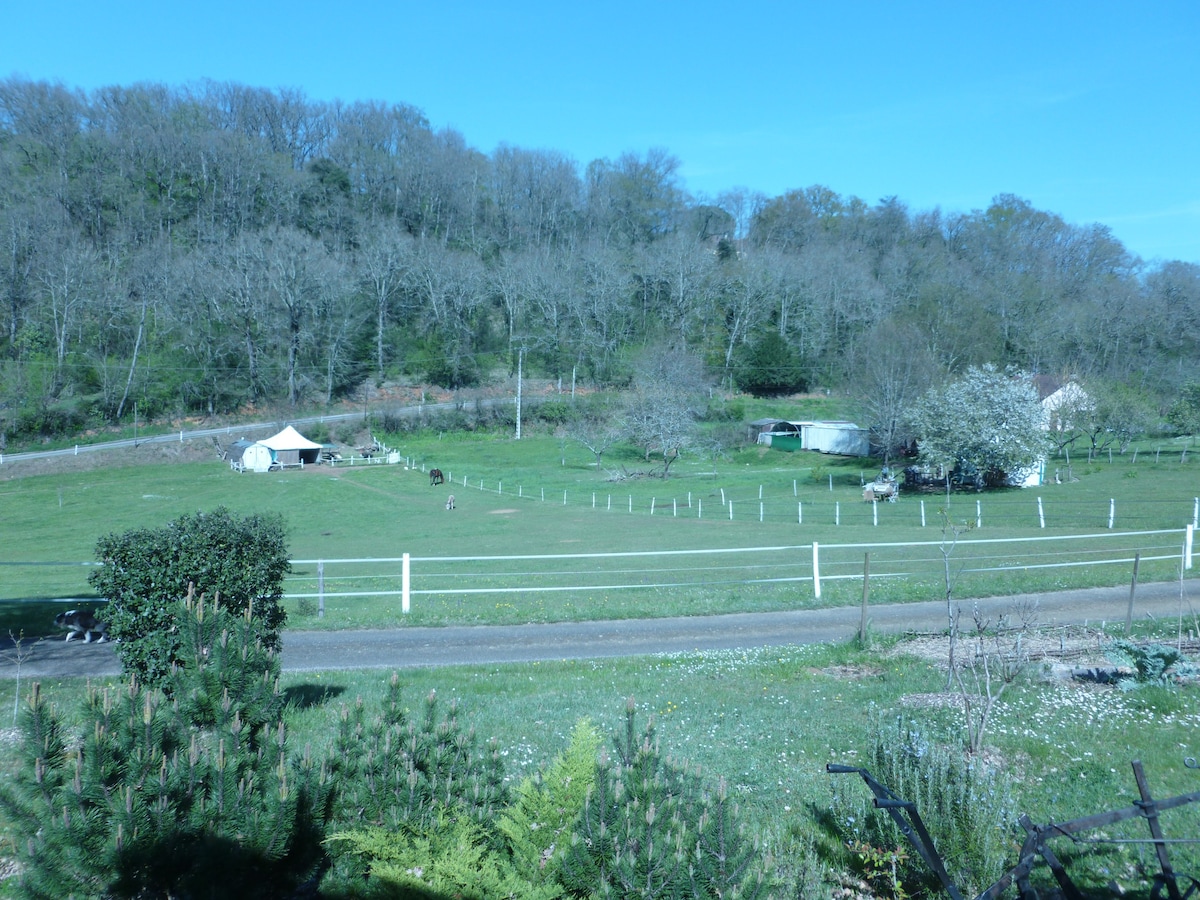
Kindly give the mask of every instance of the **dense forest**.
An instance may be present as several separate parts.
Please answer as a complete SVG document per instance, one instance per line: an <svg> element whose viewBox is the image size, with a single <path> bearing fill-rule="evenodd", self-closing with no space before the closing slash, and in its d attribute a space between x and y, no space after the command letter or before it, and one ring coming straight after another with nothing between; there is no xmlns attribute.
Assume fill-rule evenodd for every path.
<svg viewBox="0 0 1200 900"><path fill-rule="evenodd" d="M870 203L815 185L771 198L736 188L714 198L689 195L670 152L658 149L580 164L553 150L501 146L486 155L453 130L436 130L414 106L314 101L297 92L211 82L183 87L146 84L86 91L13 77L0 82L0 433L33 437L102 422L228 413L251 404L313 405L352 396L366 383L410 379L460 389L515 369L519 353L528 376L620 387L632 356L645 347L673 347L701 359L713 383L758 394L820 388L879 396L902 368L925 383L982 363L1113 385L1142 396L1161 414L1195 373L1200 337L1200 266L1175 260L1146 265L1101 225L1073 225L1010 194L967 214L909 210L896 196Z"/></svg>

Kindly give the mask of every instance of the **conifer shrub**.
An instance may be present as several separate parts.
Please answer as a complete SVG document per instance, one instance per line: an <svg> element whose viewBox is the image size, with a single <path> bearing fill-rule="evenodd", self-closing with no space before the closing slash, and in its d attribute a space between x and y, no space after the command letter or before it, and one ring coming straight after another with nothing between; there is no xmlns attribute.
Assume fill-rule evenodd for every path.
<svg viewBox="0 0 1200 900"><path fill-rule="evenodd" d="M176 610L182 648L187 647L186 664L168 672L170 698L162 689L145 687L132 678L118 688L89 688L82 701L81 726L72 731L35 684L23 713L19 769L0 789L0 803L14 832L22 870L16 890L21 897L59 900L69 896L278 898L289 896L300 883L319 874L324 857L321 843L330 794L321 767L308 758L295 758L288 749L276 654L263 643L258 620L191 598Z"/></svg>
<svg viewBox="0 0 1200 900"><path fill-rule="evenodd" d="M331 770L336 786L333 816L339 827L370 824L396 828L403 824L434 825L443 815L460 816L482 823L489 822L507 802L501 751L494 740L482 747L473 729L460 723L457 702L453 701L443 709L435 692L430 692L414 716L403 701L399 676L393 673L379 712L370 718L361 699L342 709Z"/></svg>
<svg viewBox="0 0 1200 900"><path fill-rule="evenodd" d="M464 898L519 898L523 900L556 900L564 895L554 882L536 883L511 857L496 851L487 832L482 826L463 817L446 817L429 826L389 828L374 826L333 834L329 839L330 851L342 857L351 856L357 861L365 877L363 882L352 894L370 900L398 900Z"/></svg>
<svg viewBox="0 0 1200 900"><path fill-rule="evenodd" d="M604 754L599 761L593 785L561 861L562 882L570 893L577 896L637 898L685 896L691 898L766 898L777 888L770 874L771 862L738 821L738 811L722 781L713 790L695 772L660 755L652 717L640 736L635 726L636 706L632 699L627 702L624 727L613 736L613 755Z"/></svg>
<svg viewBox="0 0 1200 900"><path fill-rule="evenodd" d="M501 752L495 741L482 746L473 729L461 724L456 702L443 706L432 691L415 713L404 703L399 676L394 672L378 711L370 715L361 697L341 710L331 766L334 789L332 812L336 837L331 838L332 868L328 883L357 896L423 896L411 893L419 883L427 888L433 883L422 875L401 879L395 866L420 854L453 853L456 858L447 860L426 856L418 869L451 882L463 875L462 857L480 841L490 854L504 846L491 823L508 802ZM507 877L502 867L488 870L487 877ZM467 893L462 896L493 896Z"/></svg>
<svg viewBox="0 0 1200 900"><path fill-rule="evenodd" d="M512 803L497 819L496 827L506 841L508 854L519 871L525 872L530 881L538 885L557 884L560 874L561 851L569 844L571 832L582 811L595 782L597 757L604 739L588 718L576 723L567 749L538 774L525 779L515 790Z"/></svg>

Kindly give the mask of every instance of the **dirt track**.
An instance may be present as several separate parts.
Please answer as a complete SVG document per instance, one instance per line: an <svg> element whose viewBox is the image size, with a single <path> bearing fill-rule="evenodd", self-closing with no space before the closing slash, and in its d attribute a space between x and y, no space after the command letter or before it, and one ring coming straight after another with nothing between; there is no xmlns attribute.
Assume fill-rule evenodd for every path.
<svg viewBox="0 0 1200 900"><path fill-rule="evenodd" d="M350 669L421 667L631 656L675 652L844 641L857 633L861 610L852 608L680 618L502 626L398 627L393 629L285 632L282 661L285 672ZM1037 603L1039 625L1054 626L1125 622L1130 589L1122 586L961 602L967 618L975 604L991 619L1022 604ZM112 644L50 639L23 647L20 678L58 678L115 675L121 671ZM1134 620L1153 619L1175 623L1182 614L1184 633L1200 630L1199 611L1192 606L1193 582L1185 582L1183 599L1178 582L1138 586L1134 610ZM947 625L944 602L872 606L869 613L871 628L878 633L926 633L943 631ZM0 678L15 678L18 672L15 648L10 644L0 650Z"/></svg>

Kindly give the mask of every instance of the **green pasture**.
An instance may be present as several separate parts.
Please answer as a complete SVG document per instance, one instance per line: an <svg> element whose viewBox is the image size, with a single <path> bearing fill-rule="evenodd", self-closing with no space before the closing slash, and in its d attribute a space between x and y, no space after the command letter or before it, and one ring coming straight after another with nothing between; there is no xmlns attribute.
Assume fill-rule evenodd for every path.
<svg viewBox="0 0 1200 900"><path fill-rule="evenodd" d="M941 519L944 495L912 495L873 507L861 500L861 481L876 472L871 462L748 448L723 459L680 459L669 480L637 476L651 466L632 450L605 456L604 467L628 476L614 482L577 448L547 436L445 436L395 443L415 467L375 464L240 476L218 462L154 465L0 480L0 609L9 615L0 628L46 621L53 597L87 597L86 571L98 536L111 531L158 527L183 514L224 505L238 512L281 512L287 520L294 560L326 560L326 579L376 580L384 566L356 573L333 560L414 556L414 586L424 578L457 578L472 567L483 583L506 585L532 561L480 562L436 558L782 546L773 564L801 569L812 560L808 546L925 542L927 546L872 549L872 599L926 599L941 596ZM531 774L564 748L573 725L586 716L606 731L616 728L629 696L654 723L665 754L698 766L707 779L725 778L746 815L786 867L801 867L807 847L826 841L814 824L835 791L868 793L859 779L825 774L826 762L862 764L872 716L907 717L940 740L962 739L963 723L940 666L909 654L903 645L877 641L868 649L850 645L771 648L616 659L403 670L405 693L414 709L430 690L457 700L481 737L498 739L511 780ZM1194 686L1126 691L1061 683L1036 666L998 704L987 736L987 755L1014 783L1017 808L1040 822L1069 819L1130 804L1138 797L1129 760L1141 759L1156 798L1194 791L1196 774L1183 760L1198 755ZM1109 505L1116 507L1114 532L1182 528L1193 517L1195 466L1188 457L1138 455L1071 465L1071 480L1038 488L951 496L949 513L961 540L1034 537L1024 571L981 571L1017 561L1013 544L952 550L962 596L1091 583L1129 583L1128 565L1037 569L1038 554L1056 553L1064 535L1108 532ZM783 608L815 603L810 583L720 585L710 577L688 587L610 592L602 598L559 593L417 597L410 622L509 621ZM388 673L345 671L285 676L284 685L295 705L288 717L296 745L326 749L341 705L382 696ZM1089 855L1095 884L1141 889L1154 852L1147 844L1115 844L1061 850L1066 857ZM319 621L308 604L289 600L292 627L348 627L399 621L396 598L331 600ZM823 556L828 577L821 603L857 603L861 596L862 546ZM1147 555L1175 553L1175 559L1141 565L1142 580L1179 578L1173 534L1136 544ZM1168 837L1189 837L1200 821L1189 806L1163 816ZM1178 636L1168 626L1139 621L1134 636L1173 643ZM1171 847L1177 870L1196 873L1200 860L1192 844ZM70 679L42 685L65 707L78 692ZM666 565L703 570L721 561L713 554ZM313 577L313 563L297 563L289 593ZM1112 839L1144 838L1144 823L1109 830ZM456 484L431 488L425 468L441 467ZM0 685L0 709L14 710L14 684ZM881 574L903 564L919 574L893 579ZM1081 560L1105 537L1071 550ZM634 557L614 563L627 571L643 564ZM452 490L459 508L449 513L443 503ZM1042 496L1045 528L1037 520L1036 497ZM803 504L803 524L791 516L796 504Z"/></svg>
<svg viewBox="0 0 1200 900"><path fill-rule="evenodd" d="M598 470L593 456L577 444L546 435L470 432L382 440L401 455L401 462L309 467L262 474L238 474L219 461L115 466L87 472L20 477L19 463L7 463L0 489L0 628L43 633L60 597L95 602L87 580L99 536L134 528L157 528L182 515L223 505L238 513L279 512L287 523L294 571L285 586L292 627L337 628L401 623L516 622L697 614L859 603L868 551L873 602L921 600L944 596L945 553L949 553L960 597L1129 582L1134 554L1141 554L1141 580L1177 579L1183 527L1195 516L1195 462L1182 452L1144 452L1089 461L1051 460L1063 483L975 494L903 494L896 503L864 503L861 486L878 472L876 462L750 447L727 455L686 455L672 466L669 479L654 476L657 465L629 446L606 452ZM781 548L759 553L597 558L588 554L764 548ZM414 601L408 617L400 613L400 557L411 556ZM814 597L811 544L821 547L822 597ZM431 487L427 471L436 465L450 482ZM999 538L1025 538L1025 543L981 544ZM1095 533L1095 540L1061 540L1064 536ZM560 557L556 559L478 559L503 556ZM1078 565L1099 558L1117 560L1101 566ZM1162 530L1166 534L1131 537L1126 533ZM444 508L449 493L457 497L453 513Z"/></svg>

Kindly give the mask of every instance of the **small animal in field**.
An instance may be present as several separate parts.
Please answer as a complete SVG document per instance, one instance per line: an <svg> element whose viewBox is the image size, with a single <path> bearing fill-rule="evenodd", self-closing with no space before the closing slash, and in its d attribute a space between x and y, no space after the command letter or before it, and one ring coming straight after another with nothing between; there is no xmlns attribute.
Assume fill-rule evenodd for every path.
<svg viewBox="0 0 1200 900"><path fill-rule="evenodd" d="M98 636L98 642L105 642L107 635L107 624L98 620L93 613L83 610L70 610L56 615L54 622L56 626L63 628L67 630L65 641L70 641L78 634L83 634L85 643L90 643L94 635Z"/></svg>
<svg viewBox="0 0 1200 900"><path fill-rule="evenodd" d="M441 470L437 468L432 468L429 473L430 477L430 485L433 486L443 484L445 479Z"/></svg>
<svg viewBox="0 0 1200 900"><path fill-rule="evenodd" d="M446 505L446 510L451 510L455 509L455 498L453 494L450 494L447 500Z"/></svg>

